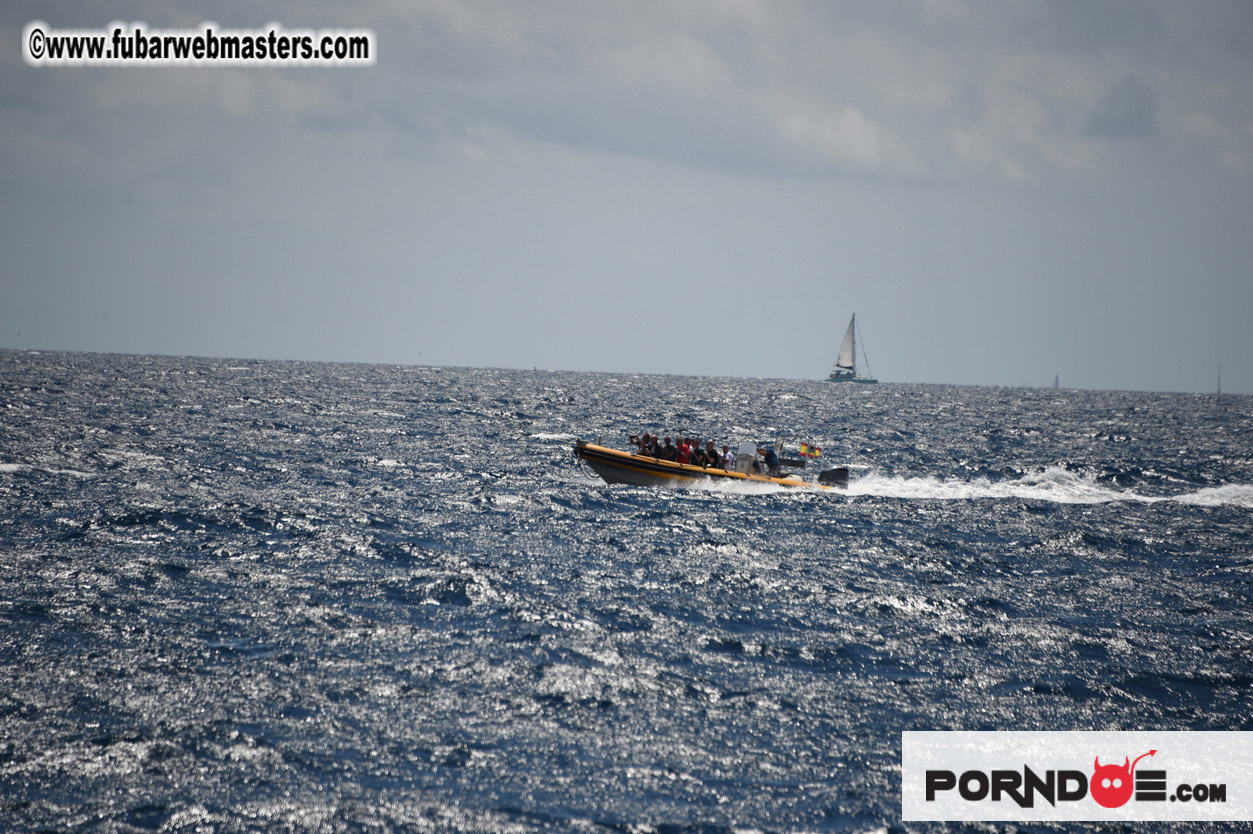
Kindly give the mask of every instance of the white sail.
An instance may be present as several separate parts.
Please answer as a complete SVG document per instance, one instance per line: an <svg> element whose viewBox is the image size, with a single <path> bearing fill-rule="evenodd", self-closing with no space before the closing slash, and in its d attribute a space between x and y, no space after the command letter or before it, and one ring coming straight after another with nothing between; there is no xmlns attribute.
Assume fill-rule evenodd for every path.
<svg viewBox="0 0 1253 834"><path fill-rule="evenodd" d="M854 334L855 322L855 313L843 338L843 340L835 364L837 369L854 372L856 363Z"/></svg>
<svg viewBox="0 0 1253 834"><path fill-rule="evenodd" d="M844 335L836 361L831 373L828 377L828 381L835 382L876 383L879 381L872 376L859 374L857 370L857 350L856 315L854 314Z"/></svg>

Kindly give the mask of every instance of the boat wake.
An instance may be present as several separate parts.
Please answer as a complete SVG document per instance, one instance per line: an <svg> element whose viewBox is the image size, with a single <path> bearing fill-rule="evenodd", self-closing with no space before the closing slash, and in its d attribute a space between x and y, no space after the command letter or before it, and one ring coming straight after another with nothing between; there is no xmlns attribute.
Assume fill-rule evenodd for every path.
<svg viewBox="0 0 1253 834"><path fill-rule="evenodd" d="M1231 505L1253 510L1253 485L1234 484L1208 488L1170 499L1179 503L1203 506L1214 506Z"/></svg>
<svg viewBox="0 0 1253 834"><path fill-rule="evenodd" d="M747 481L734 481L723 479L709 478L695 481L689 488L695 490L736 495L765 495L791 493L798 491L796 487L786 487L770 483Z"/></svg>
<svg viewBox="0 0 1253 834"><path fill-rule="evenodd" d="M1208 488L1173 496L1145 495L1134 491L1113 488L1091 477L1075 473L1060 467L1051 467L1041 472L1029 474L1017 479L994 481L984 478L967 481L949 478L888 476L871 472L852 478L844 495L925 500L1027 499L1064 504L1098 504L1118 502L1151 503L1167 502L1203 506L1234 506L1253 509L1253 485L1235 484Z"/></svg>
<svg viewBox="0 0 1253 834"><path fill-rule="evenodd" d="M966 481L954 478L890 476L872 472L852 476L847 488L824 491L830 497L871 497L913 500L963 501L1018 499L1077 505L1092 505L1123 502L1149 504L1168 502L1197 506L1232 506L1253 510L1253 485L1237 484L1206 488L1173 496L1147 495L1130 490L1113 488L1089 476L1080 475L1059 467L1054 467L1016 479L997 481L982 478ZM770 483L735 481L711 478L695 480L685 486L687 490L732 495L766 495L787 494L797 496L813 494L813 490L799 490ZM596 475L585 475L579 478L580 483L603 486L604 482Z"/></svg>
<svg viewBox="0 0 1253 834"><path fill-rule="evenodd" d="M766 495L804 493L813 491L794 487L787 487L772 483L756 481L730 480L721 478L704 478L692 480L680 486L670 487L647 487L653 489L715 493L729 495ZM634 485L608 484L601 478L593 473L582 473L574 477L573 483L586 486L633 490L642 488Z"/></svg>

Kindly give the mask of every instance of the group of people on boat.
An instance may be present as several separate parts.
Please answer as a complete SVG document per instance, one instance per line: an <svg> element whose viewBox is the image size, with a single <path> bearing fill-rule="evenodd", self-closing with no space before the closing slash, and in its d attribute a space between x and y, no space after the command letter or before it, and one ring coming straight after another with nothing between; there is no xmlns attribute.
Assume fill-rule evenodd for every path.
<svg viewBox="0 0 1253 834"><path fill-rule="evenodd" d="M730 470L734 468L735 454L724 444L720 453L713 440L707 440L702 448L699 438L685 437L678 437L675 444L670 436L661 437L645 433L639 436L632 435L629 439L630 444L638 448L636 454L679 463Z"/></svg>
<svg viewBox="0 0 1253 834"><path fill-rule="evenodd" d="M628 442L637 448L635 454L690 465L734 471L736 467L737 452L724 443L719 453L714 440L705 440L703 448L699 438L677 437L675 443L670 436L661 437L645 433L639 436L631 435ZM780 459L772 446L757 450L765 461L754 461L753 467L755 471L774 474L779 471Z"/></svg>

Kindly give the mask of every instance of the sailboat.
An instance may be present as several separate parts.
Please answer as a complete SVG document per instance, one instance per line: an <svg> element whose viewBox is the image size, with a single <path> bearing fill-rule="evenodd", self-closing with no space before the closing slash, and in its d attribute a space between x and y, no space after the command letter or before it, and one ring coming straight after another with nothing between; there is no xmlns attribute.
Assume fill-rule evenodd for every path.
<svg viewBox="0 0 1253 834"><path fill-rule="evenodd" d="M856 360L856 317L854 313L846 331L834 366L827 380L833 382L878 383L878 379L868 376L863 376L857 373Z"/></svg>

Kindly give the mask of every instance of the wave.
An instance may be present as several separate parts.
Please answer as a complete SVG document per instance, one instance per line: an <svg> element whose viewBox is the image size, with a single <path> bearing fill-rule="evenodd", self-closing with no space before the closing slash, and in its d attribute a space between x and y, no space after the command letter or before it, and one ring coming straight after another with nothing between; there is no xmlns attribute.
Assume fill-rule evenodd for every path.
<svg viewBox="0 0 1253 834"><path fill-rule="evenodd" d="M1019 479L994 482L984 478L967 481L950 478L888 476L872 473L853 478L845 493L849 495L928 500L1026 499L1066 504L1095 504L1119 502L1154 503L1167 501L1200 506L1235 506L1253 509L1253 485L1238 484L1207 488L1176 496L1150 496L1127 490L1114 489L1091 478L1057 467L1051 467L1039 473L1028 474Z"/></svg>
<svg viewBox="0 0 1253 834"><path fill-rule="evenodd" d="M69 469L58 469L19 463L0 463L0 474L14 474L26 472L42 472L55 475L66 475L79 478L89 478L94 477L92 473Z"/></svg>

